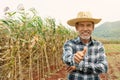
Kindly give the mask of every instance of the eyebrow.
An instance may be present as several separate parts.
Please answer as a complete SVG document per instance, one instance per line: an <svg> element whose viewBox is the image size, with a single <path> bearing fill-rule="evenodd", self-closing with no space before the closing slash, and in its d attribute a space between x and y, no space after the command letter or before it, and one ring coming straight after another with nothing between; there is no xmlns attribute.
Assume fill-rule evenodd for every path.
<svg viewBox="0 0 120 80"><path fill-rule="evenodd" d="M78 25L79 23L82 24L79 22L78 22L74 25ZM94 22L90 22L93 24L94 26Z"/></svg>

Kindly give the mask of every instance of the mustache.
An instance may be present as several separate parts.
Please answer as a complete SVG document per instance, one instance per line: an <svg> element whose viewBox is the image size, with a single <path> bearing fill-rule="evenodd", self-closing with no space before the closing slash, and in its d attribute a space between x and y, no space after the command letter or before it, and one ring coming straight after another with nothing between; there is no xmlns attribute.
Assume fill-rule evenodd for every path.
<svg viewBox="0 0 120 80"><path fill-rule="evenodd" d="M90 31L81 31L82 35L84 33L90 33Z"/></svg>

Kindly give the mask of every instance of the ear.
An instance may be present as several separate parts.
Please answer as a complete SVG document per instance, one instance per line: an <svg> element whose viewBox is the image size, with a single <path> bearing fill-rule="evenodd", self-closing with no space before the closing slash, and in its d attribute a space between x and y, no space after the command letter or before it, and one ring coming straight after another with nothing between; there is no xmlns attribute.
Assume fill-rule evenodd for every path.
<svg viewBox="0 0 120 80"><path fill-rule="evenodd" d="M76 24L75 27L76 31L78 31L78 28Z"/></svg>
<svg viewBox="0 0 120 80"><path fill-rule="evenodd" d="M93 32L95 28L95 27L94 23L93 26Z"/></svg>
<svg viewBox="0 0 120 80"><path fill-rule="evenodd" d="M93 27L93 32L95 28L95 26L94 21L93 23L92 21Z"/></svg>

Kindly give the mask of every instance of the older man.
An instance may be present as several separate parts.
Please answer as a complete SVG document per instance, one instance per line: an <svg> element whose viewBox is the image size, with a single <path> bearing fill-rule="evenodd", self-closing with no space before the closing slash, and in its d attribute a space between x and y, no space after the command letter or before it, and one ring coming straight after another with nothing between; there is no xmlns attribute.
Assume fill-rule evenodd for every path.
<svg viewBox="0 0 120 80"><path fill-rule="evenodd" d="M90 12L79 12L76 18L67 21L68 25L73 26L75 27L77 32L78 32L78 37L74 39L66 41L63 48L63 53L62 58L65 63L66 65L67 63L67 67L66 69L68 73L69 71L68 80L100 80L99 75L101 73L106 73L108 69L108 64L107 62L105 53L103 44L99 41L93 40L91 36L92 32L93 32L95 27L94 25L100 22L101 20L102 19L97 19L92 17Z"/></svg>

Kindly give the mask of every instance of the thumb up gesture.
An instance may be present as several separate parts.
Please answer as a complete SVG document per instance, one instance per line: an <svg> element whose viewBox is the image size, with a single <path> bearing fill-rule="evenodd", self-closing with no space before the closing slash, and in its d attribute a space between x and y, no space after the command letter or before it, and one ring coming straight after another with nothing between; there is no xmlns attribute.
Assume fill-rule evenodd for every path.
<svg viewBox="0 0 120 80"><path fill-rule="evenodd" d="M87 47L84 47L83 51L77 51L74 56L74 60L76 63L80 63L81 59L82 60L86 53L87 49Z"/></svg>

